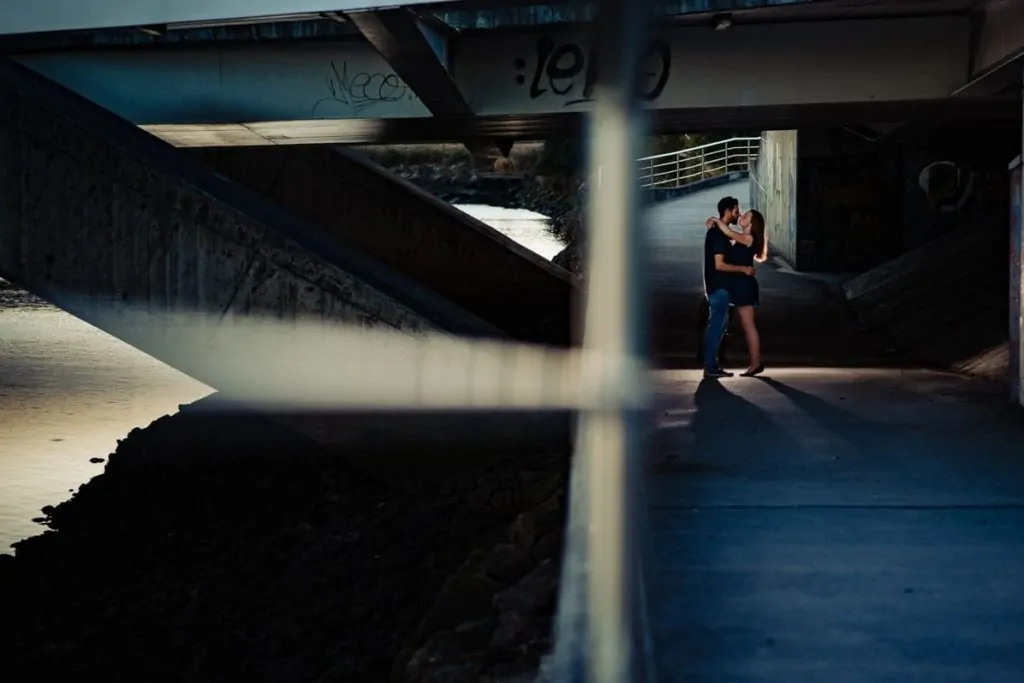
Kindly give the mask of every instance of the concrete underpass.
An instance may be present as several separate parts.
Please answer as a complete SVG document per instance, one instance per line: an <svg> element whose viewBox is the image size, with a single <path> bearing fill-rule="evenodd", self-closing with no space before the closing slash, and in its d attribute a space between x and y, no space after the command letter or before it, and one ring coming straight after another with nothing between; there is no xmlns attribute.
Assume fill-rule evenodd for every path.
<svg viewBox="0 0 1024 683"><path fill-rule="evenodd" d="M1018 682L1024 669L1024 591L1017 575L1024 550L1024 413L1010 386L1020 377L1020 340L1007 335L1007 313L1020 334L1019 186L1016 252L1008 251L1010 160L1022 151L1018 36L999 30L1022 17L1009 3L950 2L947 14L907 17L879 2L839 7L752 9L744 50L763 39L777 63L742 50L691 69L713 47L712 13L663 30L662 84L650 92L655 132L758 126L767 129L746 177L645 206L643 218L652 258L649 271L654 408L643 470L646 497L638 502L650 523L649 633L658 681L716 683ZM261 44L139 44L115 51L105 37L83 47L52 37L0 61L0 274L216 388L232 384L231 361L247 350L187 340L169 324L145 330L124 322L129 303L139 304L150 321L202 309L223 319L312 317L338 325L429 336L541 343L563 353L574 332L571 306L579 280L385 171L329 144L465 139L468 146L574 133L587 105L574 94L591 87L576 24L447 32L436 56L418 17L388 8L394 34L345 19L345 40L306 43L301 31ZM328 410L274 417L339 453L355 450L375 475L442 470L539 444L562 466L572 433L564 411L538 419L478 414L345 414ZM724 194L766 214L773 257L757 267L762 301L757 313L767 371L759 377L702 380L698 350L704 222ZM354 104L336 59L399 88L402 96ZM725 343L729 370L746 366L743 332L734 325ZM569 542L590 533L586 518L545 532ZM361 358L330 351L305 363L357 366ZM152 99L135 97L133 87L175 73ZM555 46L573 57L572 70L548 60ZM848 43L851 53L835 63L826 58ZM457 580L473 556L455 561ZM321 118L321 100L336 110Z"/></svg>
<svg viewBox="0 0 1024 683"><path fill-rule="evenodd" d="M696 358L704 221L722 195L733 195L747 208L757 184L745 179L649 206L645 215L655 257L652 268L657 426L645 470L654 535L653 637L663 681L812 681L869 680L1011 681L1024 664L1024 655L1014 645L1024 639L1015 561L1023 551L1024 464L1016 456L1024 439L1024 419L1008 405L1004 365L997 381L955 374L912 355L891 352L886 335L862 328L842 286L852 275L796 270L779 255L758 268L763 303L758 313L768 371L763 377L701 381ZM60 290L83 288L102 301L125 285L89 276L90 233L83 233L83 252L33 228L28 241L7 252L7 273L61 303ZM313 201L328 185L301 190L310 176L299 173L282 186L261 185L261 174L274 175L289 158L309 167L322 151L273 158L254 154L248 165L244 151L206 158L221 171L240 176L254 190L296 211L298 219L260 209L266 226L289 231L303 219L327 229L332 212ZM426 289L407 308L466 323L454 333L497 334L489 324ZM25 147L26 122L14 128L8 120L4 149L54 163L42 136ZM161 148L157 167L190 170L180 176L210 183L182 152ZM159 278L143 288L157 305L189 305L188 290L164 290ZM550 268L510 252L510 257L564 287L571 281ZM727 349L734 368L746 361L741 331L732 330ZM393 430L386 416L377 427L366 417L361 438L367 443ZM252 210L266 199L234 187L224 196ZM419 271L419 279L444 289L444 269ZM34 126L49 125L27 98L22 110ZM277 295L261 301L256 287L244 307L279 306ZM444 218L444 206L418 194L415 200ZM382 265L362 272L405 283ZM112 128L87 128L136 139L142 132ZM339 271L330 249L313 254L328 257L324 276ZM527 321L528 305L501 310ZM402 250L390 242L394 255L389 266L402 267ZM322 435L338 428L321 422L308 431ZM359 246L383 251L390 243L369 240ZM37 78L19 69L15 75L43 89ZM486 316L487 301L463 299ZM40 185L51 167L34 164ZM510 282L494 276L495 294ZM496 438L484 427L474 439ZM374 170L377 184L393 182ZM448 428L423 426L435 435ZM38 90L43 102L55 92ZM109 330L131 339L130 330ZM90 311L70 309L88 319Z"/></svg>
<svg viewBox="0 0 1024 683"><path fill-rule="evenodd" d="M1019 457L1024 439L1024 419L1008 402L1006 382L975 379L887 357L854 330L827 279L792 271L776 259L757 271L763 285L759 316L765 359L780 361L761 377L701 381L699 371L674 369L671 354L657 373L657 430L646 470L654 548L653 631L661 681L1010 681L1018 678L1024 659L1017 645L1023 638L1017 563L1024 549L1024 464ZM680 304L672 329L681 338L695 335L692 298L699 294L702 224L721 196L730 194L749 207L749 183L739 182L651 208L647 216L659 256L655 281ZM734 369L746 366L741 332L736 331ZM658 308L663 326L671 310Z"/></svg>

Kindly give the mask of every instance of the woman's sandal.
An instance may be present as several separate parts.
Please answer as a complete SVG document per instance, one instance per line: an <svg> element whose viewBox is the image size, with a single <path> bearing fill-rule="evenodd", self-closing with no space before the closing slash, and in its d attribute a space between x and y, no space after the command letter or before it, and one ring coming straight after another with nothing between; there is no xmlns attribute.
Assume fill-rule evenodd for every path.
<svg viewBox="0 0 1024 683"><path fill-rule="evenodd" d="M764 372L766 368L765 368L764 364L760 364L755 368L747 370L740 374L741 377L753 377L760 374Z"/></svg>

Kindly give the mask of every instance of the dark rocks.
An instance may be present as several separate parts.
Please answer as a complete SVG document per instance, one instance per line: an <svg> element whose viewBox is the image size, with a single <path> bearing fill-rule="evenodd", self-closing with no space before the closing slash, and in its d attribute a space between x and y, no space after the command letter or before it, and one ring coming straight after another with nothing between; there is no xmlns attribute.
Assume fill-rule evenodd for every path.
<svg viewBox="0 0 1024 683"><path fill-rule="evenodd" d="M426 467L408 475L409 484L384 484L254 415L189 410L132 433L121 442L102 475L85 484L70 501L44 510L49 532L18 544L15 558L0 559L0 629L13 635L0 642L0 652L9 681L64 680L92 675L108 680L136 680L383 681L391 679L456 683L494 679L495 671L530 671L550 641L549 604L515 617L496 608L496 596L510 594L519 606L544 604L535 577L546 553L558 546L548 528L560 515L564 451L526 453L502 459L473 457L437 473ZM536 531L531 544L509 542L510 524L528 513ZM416 460L429 463L433 454L423 451Z"/></svg>
<svg viewBox="0 0 1024 683"><path fill-rule="evenodd" d="M494 594L501 588L502 584L485 576L457 574L448 579L434 603L427 612L422 629L428 632L434 632L439 629L452 628L465 621L478 619L489 615Z"/></svg>
<svg viewBox="0 0 1024 683"><path fill-rule="evenodd" d="M536 569L514 586L496 595L494 601L494 606L503 613L512 612L519 614L528 614L540 611L552 605L558 583L558 566L550 560L543 560Z"/></svg>
<svg viewBox="0 0 1024 683"><path fill-rule="evenodd" d="M406 672L409 679L415 681L436 680L439 675L453 677L466 674L470 671L478 672L482 664L482 657L476 654L486 648L497 625L497 621L492 618L468 622L455 629L440 632L428 640L412 657L408 664Z"/></svg>
<svg viewBox="0 0 1024 683"><path fill-rule="evenodd" d="M532 547L537 539L537 531L533 515L529 513L525 513L518 516L509 529L509 540L513 543L525 549Z"/></svg>
<svg viewBox="0 0 1024 683"><path fill-rule="evenodd" d="M531 507L543 504L548 499L556 492L563 482L563 475L559 473L553 473L548 471L524 470L519 475L524 502L527 507Z"/></svg>
<svg viewBox="0 0 1024 683"><path fill-rule="evenodd" d="M552 258L553 263L577 275L582 275L584 270L584 256L581 246L577 244L571 244L564 249Z"/></svg>
<svg viewBox="0 0 1024 683"><path fill-rule="evenodd" d="M517 580L527 573L533 565L530 553L520 545L507 543L496 546L483 565L483 571L487 576L494 577L504 582L509 583Z"/></svg>
<svg viewBox="0 0 1024 683"><path fill-rule="evenodd" d="M546 559L554 558L560 556L564 533L563 527L559 526L542 537L530 550L530 554L532 559L537 562Z"/></svg>
<svg viewBox="0 0 1024 683"><path fill-rule="evenodd" d="M477 549L446 584L418 630L415 640L396 659L393 680L414 683L448 680L498 681L532 681L537 673L541 658L552 646L552 626L558 586L563 510L564 479L558 474L523 471L520 476L523 498L540 502L517 516L507 530L508 540L493 545L489 550ZM457 611L449 603L459 593L472 596L474 617L451 630L442 628ZM488 614L481 617L479 599L491 593ZM436 618L441 612L450 616L444 620Z"/></svg>
<svg viewBox="0 0 1024 683"><path fill-rule="evenodd" d="M390 169L393 173L444 200L453 203L482 203L503 206L507 204L532 183L533 177L527 174L511 172L478 172L465 165L412 164L395 166Z"/></svg>
<svg viewBox="0 0 1024 683"><path fill-rule="evenodd" d="M494 631L489 646L496 649L507 649L514 646L530 625L530 616L514 611L506 611L501 614L497 627Z"/></svg>

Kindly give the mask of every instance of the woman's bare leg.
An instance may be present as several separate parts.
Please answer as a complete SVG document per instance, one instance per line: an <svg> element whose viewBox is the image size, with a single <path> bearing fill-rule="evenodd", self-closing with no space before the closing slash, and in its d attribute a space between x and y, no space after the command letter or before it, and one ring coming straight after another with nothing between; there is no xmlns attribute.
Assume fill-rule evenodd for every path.
<svg viewBox="0 0 1024 683"><path fill-rule="evenodd" d="M754 370L760 367L762 363L759 334L755 321L755 306L742 306L737 309L747 342L750 358L750 363L749 370Z"/></svg>

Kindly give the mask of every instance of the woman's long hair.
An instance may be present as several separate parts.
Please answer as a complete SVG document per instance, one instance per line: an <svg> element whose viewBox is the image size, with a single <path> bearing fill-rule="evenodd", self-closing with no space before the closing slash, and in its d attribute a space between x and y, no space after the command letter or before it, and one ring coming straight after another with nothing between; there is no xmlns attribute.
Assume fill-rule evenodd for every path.
<svg viewBox="0 0 1024 683"><path fill-rule="evenodd" d="M755 248L755 261L760 262L766 261L768 256L768 245L766 237L764 216L758 210L751 210L750 222L751 234L753 238L752 246Z"/></svg>

